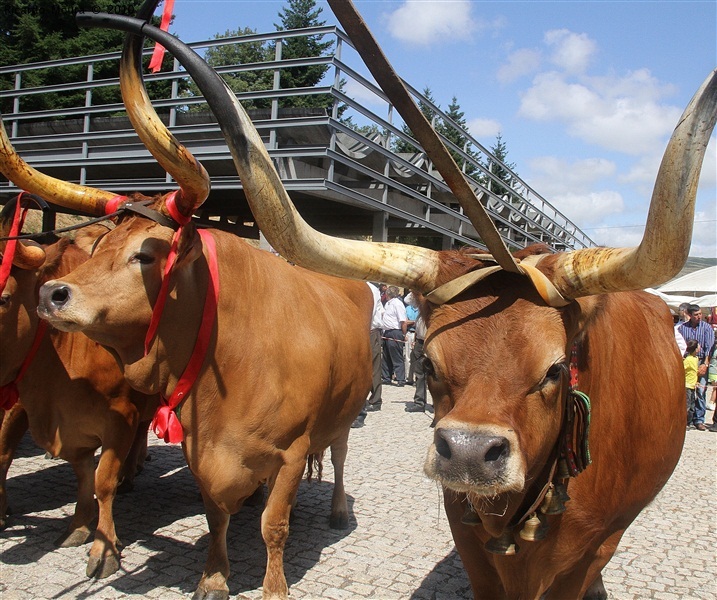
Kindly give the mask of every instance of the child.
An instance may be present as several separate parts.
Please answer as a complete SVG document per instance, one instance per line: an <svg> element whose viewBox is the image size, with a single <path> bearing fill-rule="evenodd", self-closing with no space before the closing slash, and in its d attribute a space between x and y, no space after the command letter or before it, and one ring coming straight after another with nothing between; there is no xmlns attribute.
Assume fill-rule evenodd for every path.
<svg viewBox="0 0 717 600"><path fill-rule="evenodd" d="M687 428L691 429L694 413L696 396L695 391L698 379L698 360L699 344L695 338L687 341L685 356L683 363L685 371L686 403L687 411ZM695 428L704 431L706 428L704 424L698 423Z"/></svg>

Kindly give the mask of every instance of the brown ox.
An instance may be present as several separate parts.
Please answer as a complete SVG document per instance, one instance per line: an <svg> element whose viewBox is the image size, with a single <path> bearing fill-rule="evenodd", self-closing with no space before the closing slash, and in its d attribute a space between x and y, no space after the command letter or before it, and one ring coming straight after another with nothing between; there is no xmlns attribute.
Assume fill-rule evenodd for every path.
<svg viewBox="0 0 717 600"><path fill-rule="evenodd" d="M287 597L288 590L283 571L283 550L288 533L290 512L309 457L330 448L335 477L330 523L331 527L348 527L348 508L342 480L350 427L370 390L372 369L368 336L373 300L367 284L333 278L296 267L225 232L210 231L216 245L220 289L216 316L203 365L193 386L180 405L184 455L201 489L211 536L208 560L194 598L227 598L229 565L225 538L230 516L264 482L270 490L260 524L268 555L263 591L265 597ZM199 329L210 273L210 252L191 223L183 227L171 279L169 297L147 355L144 344L175 229L167 225L167 194L155 198L148 209L161 223L142 216L127 216L97 244L92 258L65 277L44 284L39 313L60 329L85 332L89 337L111 348L124 370L125 378L138 390L170 396L187 364ZM128 110L140 136L161 164L174 175L182 187L176 197L179 210L187 216L207 197L209 181L203 169L165 130L146 98L138 67L141 39L128 39L121 67L122 90ZM2 171L14 182L59 204L69 204L74 196L91 199L85 208L102 210L115 195L55 181L31 169L15 155L6 137ZM247 193L252 193L251 181L246 180Z"/></svg>
<svg viewBox="0 0 717 600"><path fill-rule="evenodd" d="M7 504L5 481L15 451L28 426L35 442L51 454L70 462L78 481L78 497L75 513L66 532L55 543L64 547L83 545L91 535L91 523L99 512L99 519L87 566L87 576L106 577L118 570L120 563L120 544L115 529L112 506L119 482L123 480L125 489L131 489L139 452L143 449L148 424L157 401L130 389L110 352L80 333L64 333L49 327L17 387L21 401L5 414L0 431L0 526L4 526ZM0 303L0 385L6 385L15 380L34 342L40 321L37 315L38 289L48 279L65 275L90 256L67 238L31 250L36 254L28 261L22 255L29 253L21 245ZM0 217L0 236L7 233L7 210ZM96 471L94 453L101 446L102 450Z"/></svg>
<svg viewBox="0 0 717 600"><path fill-rule="evenodd" d="M248 198L261 229L280 253L302 264L337 275L387 281L427 293L421 309L428 324L429 383L436 407L436 428L425 471L444 486L446 513L477 598L577 598L587 595L604 597L600 572L611 557L625 529L666 483L679 458L685 430L683 374L667 309L662 302L636 290L674 277L688 254L699 169L717 114L717 72L710 76L686 110L668 145L655 187L645 237L637 249L589 249L552 255L537 247L516 254L516 272L496 269L492 260L462 252L446 252L332 239L311 230L296 212L272 168L271 162L245 113L218 77L180 42L147 26L141 30L170 49L196 81L219 120L243 181L258 179L265 185ZM568 469L574 448L586 441L575 424L587 424L575 416L581 404L568 391L568 374L574 349L578 389L592 400L591 434L592 465ZM331 1L335 9L351 3Z"/></svg>

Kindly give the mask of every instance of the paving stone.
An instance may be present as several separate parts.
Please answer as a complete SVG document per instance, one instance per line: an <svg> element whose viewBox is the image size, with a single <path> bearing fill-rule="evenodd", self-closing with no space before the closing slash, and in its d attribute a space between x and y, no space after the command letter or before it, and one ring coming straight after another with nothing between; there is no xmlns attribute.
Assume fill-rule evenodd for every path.
<svg viewBox="0 0 717 600"><path fill-rule="evenodd" d="M286 572L292 600L354 599L403 600L462 600L471 598L470 586L452 541L439 487L423 474L422 464L432 435L430 415L404 413L403 407L412 398L413 388L385 387L383 410L367 416L366 427L351 432L345 478L349 504L349 530L335 532L327 527L334 468L326 459L321 482L302 483L285 553ZM176 600L190 598L199 583L208 548L207 524L195 482L185 464L180 448L150 438L150 461L136 481L134 491L115 500L116 528L124 544L121 571L101 581L85 579L88 547L55 549L52 541L64 532L73 513L76 484L72 470L63 461L46 461L27 436L10 470L7 488L13 512L7 529L0 533L0 600L141 599ZM717 433L688 431L681 461L662 492L628 530L603 575L610 600L717 600L717 560L716 556L717 472L715 465ZM267 557L260 531L260 507L246 507L231 519L228 534L231 598L259 600Z"/></svg>

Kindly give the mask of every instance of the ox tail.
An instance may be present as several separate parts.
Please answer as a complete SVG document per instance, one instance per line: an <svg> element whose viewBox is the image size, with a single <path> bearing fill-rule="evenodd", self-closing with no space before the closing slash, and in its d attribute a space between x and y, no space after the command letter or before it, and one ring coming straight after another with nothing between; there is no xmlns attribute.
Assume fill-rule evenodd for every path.
<svg viewBox="0 0 717 600"><path fill-rule="evenodd" d="M315 470L316 473L316 478L320 484L322 479L323 465L324 452L319 452L321 453L310 454L307 459L307 481L311 482Z"/></svg>

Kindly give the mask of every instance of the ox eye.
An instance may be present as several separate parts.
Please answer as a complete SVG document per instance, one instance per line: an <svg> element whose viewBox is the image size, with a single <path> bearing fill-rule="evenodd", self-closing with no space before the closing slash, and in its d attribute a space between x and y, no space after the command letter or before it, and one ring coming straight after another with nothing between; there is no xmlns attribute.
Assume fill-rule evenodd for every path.
<svg viewBox="0 0 717 600"><path fill-rule="evenodd" d="M554 383L558 382L563 374L567 372L567 366L563 363L556 363L551 366L548 370L541 385L546 385L550 383Z"/></svg>
<svg viewBox="0 0 717 600"><path fill-rule="evenodd" d="M10 295L8 294L4 294L0 296L0 307L5 306L10 300Z"/></svg>
<svg viewBox="0 0 717 600"><path fill-rule="evenodd" d="M144 265L152 264L155 261L154 257L146 253L140 252L131 255L130 262L134 263L138 263Z"/></svg>

